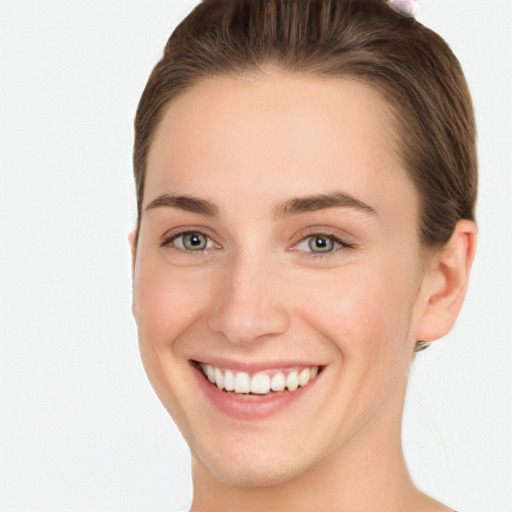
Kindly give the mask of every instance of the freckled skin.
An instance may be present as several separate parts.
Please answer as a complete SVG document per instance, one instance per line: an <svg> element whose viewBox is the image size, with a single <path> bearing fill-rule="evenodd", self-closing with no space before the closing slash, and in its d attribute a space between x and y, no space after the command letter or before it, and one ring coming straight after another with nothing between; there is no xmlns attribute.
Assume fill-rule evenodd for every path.
<svg viewBox="0 0 512 512"><path fill-rule="evenodd" d="M393 149L391 119L385 104L375 91L354 81L297 77L278 74L250 80L223 78L205 80L173 101L164 115L149 154L143 205L164 193L189 195L208 200L218 208L219 216L211 217L174 208L157 208L143 212L134 269L134 313L138 326L141 357L155 391L179 427L192 451L194 498L192 510L325 510L433 511L449 510L416 490L409 477L401 452L400 429L407 380L416 336L428 299L424 290L425 273L418 240L418 199ZM206 361L211 356L243 361L297 360L307 364L325 366L312 391L283 411L261 421L238 421L219 413L198 390L189 359ZM325 193L339 189L372 206L376 214L348 208L328 208L277 219L271 214L275 204L297 196ZM184 229L204 233L212 243L206 251L186 251L174 244L159 247L164 235ZM318 232L350 242L351 248L338 246L325 257L312 252L307 237Z"/></svg>

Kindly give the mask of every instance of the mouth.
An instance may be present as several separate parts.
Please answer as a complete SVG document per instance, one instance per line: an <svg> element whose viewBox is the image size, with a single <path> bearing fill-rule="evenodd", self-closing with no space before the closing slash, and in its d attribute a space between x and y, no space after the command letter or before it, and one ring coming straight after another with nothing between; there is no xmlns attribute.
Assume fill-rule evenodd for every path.
<svg viewBox="0 0 512 512"><path fill-rule="evenodd" d="M193 361L193 364L207 381L225 394L242 397L264 398L286 393L292 393L301 388L305 388L314 381L322 370L323 366L297 366L282 368L268 368L253 373L214 366L209 364Z"/></svg>

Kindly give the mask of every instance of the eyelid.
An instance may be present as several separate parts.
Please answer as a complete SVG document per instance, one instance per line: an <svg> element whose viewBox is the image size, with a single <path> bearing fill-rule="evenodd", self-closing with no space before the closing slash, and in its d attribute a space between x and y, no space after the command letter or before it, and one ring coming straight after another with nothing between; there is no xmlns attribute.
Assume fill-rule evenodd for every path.
<svg viewBox="0 0 512 512"><path fill-rule="evenodd" d="M300 238L291 244L288 250L293 251L306 253L315 257L327 257L336 253L343 249L353 249L356 245L355 239L347 234L340 234L338 229L317 227L312 227L306 231L300 234ZM165 232L158 245L162 248L171 245L173 241L186 234L199 234L207 238L211 245L203 249L191 250L175 247L171 247L184 253L194 253L198 255L207 253L210 249L221 249L222 247L214 238L211 234L208 233L209 229L202 226L179 226ZM312 237L324 237L333 241L338 246L331 251L323 253L299 249L296 249L298 245L305 242Z"/></svg>
<svg viewBox="0 0 512 512"><path fill-rule="evenodd" d="M204 253L211 249L220 249L221 247L210 234L208 234L206 229L202 227L188 226L174 228L163 235L159 244L161 249L170 245L181 236L188 234L199 234L207 238L213 245L204 249L194 250L181 249L173 246L173 248L180 251L190 253Z"/></svg>
<svg viewBox="0 0 512 512"><path fill-rule="evenodd" d="M352 238L347 235L342 235L335 231L336 230L321 228L312 228L300 236L299 240L293 243L289 250L300 252L308 253L313 255L323 257L333 254L343 249L355 249L356 243ZM298 245L305 242L312 237L325 237L335 242L339 246L333 250L325 253L320 252L316 253L312 251L306 251L297 249Z"/></svg>

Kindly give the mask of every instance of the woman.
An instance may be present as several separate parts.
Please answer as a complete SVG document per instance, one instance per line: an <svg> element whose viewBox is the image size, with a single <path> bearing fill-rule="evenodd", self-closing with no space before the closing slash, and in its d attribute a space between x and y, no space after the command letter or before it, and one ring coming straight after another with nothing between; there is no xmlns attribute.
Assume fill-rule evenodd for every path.
<svg viewBox="0 0 512 512"><path fill-rule="evenodd" d="M400 431L407 381L414 352L450 331L464 299L476 244L474 216L477 179L474 121L469 93L459 63L443 40L411 18L406 4L390 6L381 0L204 0L175 30L141 97L135 121L134 165L139 219L132 241L134 272L133 312L138 326L141 357L154 389L191 448L194 493L191 511L223 510L442 511L450 509L423 494L412 484L402 453Z"/></svg>

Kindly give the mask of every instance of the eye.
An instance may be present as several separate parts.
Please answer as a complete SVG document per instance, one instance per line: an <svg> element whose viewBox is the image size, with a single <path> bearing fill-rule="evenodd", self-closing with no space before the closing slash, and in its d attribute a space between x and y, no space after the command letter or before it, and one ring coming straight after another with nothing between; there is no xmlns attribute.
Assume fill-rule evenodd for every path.
<svg viewBox="0 0 512 512"><path fill-rule="evenodd" d="M186 232L176 233L164 239L160 246L172 246L178 250L189 251L204 251L215 246L212 239L203 233L196 231L188 231Z"/></svg>
<svg viewBox="0 0 512 512"><path fill-rule="evenodd" d="M352 248L353 245L340 239L336 236L318 233L314 233L305 237L295 246L295 250L313 253L319 255L332 253L344 248Z"/></svg>
<svg viewBox="0 0 512 512"><path fill-rule="evenodd" d="M321 235L317 235L313 236L309 236L307 240L309 249L313 252L321 253L325 253L333 251L335 247L335 243L332 238Z"/></svg>

